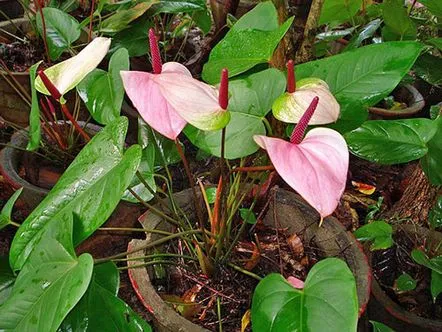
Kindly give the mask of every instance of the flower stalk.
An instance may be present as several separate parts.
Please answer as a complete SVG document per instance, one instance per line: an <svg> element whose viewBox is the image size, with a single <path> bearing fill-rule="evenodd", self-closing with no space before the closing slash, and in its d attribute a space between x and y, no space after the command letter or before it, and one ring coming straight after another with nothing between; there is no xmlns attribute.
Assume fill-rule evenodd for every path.
<svg viewBox="0 0 442 332"><path fill-rule="evenodd" d="M294 62L293 60L289 60L286 65L287 69L287 91L288 93L292 93L296 91L296 83L294 69Z"/></svg>

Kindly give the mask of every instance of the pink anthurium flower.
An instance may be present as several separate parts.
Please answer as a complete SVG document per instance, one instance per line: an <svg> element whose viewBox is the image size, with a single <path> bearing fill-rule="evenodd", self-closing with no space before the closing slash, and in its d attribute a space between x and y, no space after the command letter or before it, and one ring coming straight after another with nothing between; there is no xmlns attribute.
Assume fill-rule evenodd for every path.
<svg viewBox="0 0 442 332"><path fill-rule="evenodd" d="M319 98L315 97L291 135L290 142L281 139L257 135L253 137L257 144L266 150L276 170L286 183L299 193L311 206L317 210L321 217L321 223L323 218L333 213L337 206L345 188L349 161L349 155L347 145L343 137L337 132L328 128L317 128L310 130L303 139L304 133L311 118L318 105Z"/></svg>
<svg viewBox="0 0 442 332"><path fill-rule="evenodd" d="M272 109L273 115L279 120L288 123L298 123L303 115L304 111L310 104L314 97L318 96L320 100L317 109L310 122L310 124L316 125L332 123L338 119L340 112L340 106L333 95L330 91L327 83L317 78L311 78L303 79L295 83L294 66L292 59L287 64L287 91L275 100Z"/></svg>
<svg viewBox="0 0 442 332"><path fill-rule="evenodd" d="M153 68L154 73L150 73L135 71L124 71L120 72L126 92L144 120L154 129L170 139L175 140L188 122L201 130L217 130L226 126L230 119L230 113L219 102L220 92L214 87L194 79L186 67L176 62L170 62L162 64L154 31L150 29L149 34Z"/></svg>

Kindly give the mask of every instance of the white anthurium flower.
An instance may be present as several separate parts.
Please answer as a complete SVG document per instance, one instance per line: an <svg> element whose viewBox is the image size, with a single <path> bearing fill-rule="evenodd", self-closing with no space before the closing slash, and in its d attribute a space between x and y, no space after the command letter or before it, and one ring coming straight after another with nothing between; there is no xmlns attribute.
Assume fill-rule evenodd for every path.
<svg viewBox="0 0 442 332"><path fill-rule="evenodd" d="M66 60L44 70L44 72L60 93L62 95L74 88L82 81L84 77L97 67L108 52L111 42L111 38L97 37L80 52L76 55ZM47 90L40 77L38 76L35 81L35 86L36 90L46 95L50 95L49 91Z"/></svg>

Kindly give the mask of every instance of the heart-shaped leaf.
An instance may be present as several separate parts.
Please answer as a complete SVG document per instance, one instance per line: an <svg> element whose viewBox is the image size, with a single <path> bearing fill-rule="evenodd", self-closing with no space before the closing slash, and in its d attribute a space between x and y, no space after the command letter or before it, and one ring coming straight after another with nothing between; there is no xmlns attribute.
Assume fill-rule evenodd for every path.
<svg viewBox="0 0 442 332"><path fill-rule="evenodd" d="M272 274L261 280L255 290L252 301L252 327L254 331L265 331L269 332L286 331L297 331L301 332L314 331L329 331L344 332L356 331L358 316L358 307L355 278L345 262L336 258L327 258L315 264L308 274L303 290L295 289L280 274Z"/></svg>
<svg viewBox="0 0 442 332"><path fill-rule="evenodd" d="M372 250L386 249L391 247L394 243L392 236L393 232L392 226L387 223L383 221L374 221L361 227L354 232L355 237L360 241L371 241L373 242L370 248Z"/></svg>
<svg viewBox="0 0 442 332"><path fill-rule="evenodd" d="M394 164L403 163L421 158L428 152L428 148L427 144L435 134L437 129L436 122L428 119L407 119L403 120L385 120L367 121L360 127L344 135L351 151L351 152L359 157L372 161L384 164Z"/></svg>
<svg viewBox="0 0 442 332"><path fill-rule="evenodd" d="M439 17L442 17L442 2L438 0L419 0L419 2L423 5L433 14Z"/></svg>
<svg viewBox="0 0 442 332"><path fill-rule="evenodd" d="M385 25L391 33L395 35L395 40L404 40L408 39L411 40L416 39L417 29L415 24L408 14L406 9L401 1L393 0L388 0L383 3L382 8L383 16Z"/></svg>
<svg viewBox="0 0 442 332"><path fill-rule="evenodd" d="M36 16L36 20L38 31L41 36L46 35L49 51L50 60L57 60L61 54L69 48L73 42L75 42L80 36L80 25L77 20L70 15L56 8L47 7L42 9L45 22L46 31L44 33L43 28L42 19L39 11Z"/></svg>
<svg viewBox="0 0 442 332"><path fill-rule="evenodd" d="M229 159L235 159L249 155L257 151L259 147L253 140L253 135L265 135L266 131L263 120L270 110L273 102L285 89L285 79L284 74L276 69L271 68L251 75L243 79L232 80L229 84L229 91L231 95L228 108L232 117L226 128L225 157ZM184 130L184 132L191 142L204 151L211 154L219 157L221 153L221 131L215 131L207 132L199 130L192 126L187 126Z"/></svg>
<svg viewBox="0 0 442 332"><path fill-rule="evenodd" d="M395 287L397 291L401 292L405 292L410 291L415 289L417 284L417 281L411 277L408 273L403 273L396 279L395 283Z"/></svg>
<svg viewBox="0 0 442 332"><path fill-rule="evenodd" d="M0 331L55 331L69 312L81 298L88 287L93 268L93 258L88 254L84 254L77 258L73 255L72 234L72 215L63 219L57 219L57 223L52 225L51 229L42 236L42 240L35 248L24 265L17 278L10 296L0 308ZM61 241L57 240L57 236Z"/></svg>
<svg viewBox="0 0 442 332"><path fill-rule="evenodd" d="M124 95L124 88L120 74L120 70L129 70L129 55L126 49L121 48L113 54L110 60L108 72L99 69L95 69L84 78L77 87L77 91L84 102L94 120L101 124L107 124L119 117Z"/></svg>
<svg viewBox="0 0 442 332"><path fill-rule="evenodd" d="M281 139L262 136L254 136L256 143L266 150L276 170L286 183L300 194L311 206L317 210L321 217L325 217L333 213L337 206L345 188L347 176L349 157L347 146L343 137L337 132L328 128L316 128L309 131L303 140L300 144L294 144Z"/></svg>
<svg viewBox="0 0 442 332"><path fill-rule="evenodd" d="M285 23L278 27L274 27L274 21L272 18L277 17L276 10L272 3L270 1L259 4L231 28L222 41L217 44L212 50L210 54L209 60L204 66L202 74L203 79L212 84L218 83L220 79L219 74L223 68L229 69L229 78L242 73L259 64L268 62L271 58L276 47L291 25L293 21L293 17L288 19ZM263 19L263 12L268 14Z"/></svg>
<svg viewBox="0 0 442 332"><path fill-rule="evenodd" d="M104 33L115 33L120 31L128 27L131 22L135 20L139 17L143 15L152 5L158 2L158 0L149 0L137 4L131 8L127 9L122 9L117 11L111 16L102 21L100 27L100 31Z"/></svg>
<svg viewBox="0 0 442 332"><path fill-rule="evenodd" d="M428 153L421 159L421 165L423 170L429 179L432 184L437 185L442 185L442 171L441 173L442 165L442 116L438 116L440 117L434 120L437 128L437 132L433 137L427 144L428 149Z"/></svg>
<svg viewBox="0 0 442 332"><path fill-rule="evenodd" d="M356 14L361 7L363 0L350 0L352 1L344 0L325 0L322 8L321 13L319 20L319 25L326 24L332 22L340 23L348 21L352 19Z"/></svg>
<svg viewBox="0 0 442 332"><path fill-rule="evenodd" d="M127 118L122 117L107 126L100 132L94 136L78 155L45 198L26 219L16 233L10 249L10 262L13 270L20 270L27 258L41 239L42 235L50 225L57 223L59 219L66 215L74 213L75 217L74 230L74 244L78 244L90 235L105 222L119 202L123 193L131 181L140 162L141 150L138 145L133 145L124 153L125 136L128 124Z"/></svg>
<svg viewBox="0 0 442 332"><path fill-rule="evenodd" d="M119 272L114 263L110 262L105 264L95 265L91 281L89 287L81 300L69 314L66 318L58 331L61 332L67 332L80 330L85 332L106 331L151 332L150 326L142 319L125 303L117 297L119 282Z"/></svg>
<svg viewBox="0 0 442 332"><path fill-rule="evenodd" d="M0 307L6 300L9 296L11 292L16 278L15 277L9 265L9 261L7 256L0 256Z"/></svg>
<svg viewBox="0 0 442 332"><path fill-rule="evenodd" d="M118 33L113 36L111 46L110 53L115 53L118 49L123 48L127 49L130 57L136 57L144 55L149 52L148 33L149 29L154 25L151 20L143 17L133 22L130 27Z"/></svg>

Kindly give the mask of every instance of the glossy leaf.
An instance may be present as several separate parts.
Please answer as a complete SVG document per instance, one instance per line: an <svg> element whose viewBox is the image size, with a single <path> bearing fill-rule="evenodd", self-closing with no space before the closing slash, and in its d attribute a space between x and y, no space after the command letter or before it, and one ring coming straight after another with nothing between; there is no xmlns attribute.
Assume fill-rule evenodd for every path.
<svg viewBox="0 0 442 332"><path fill-rule="evenodd" d="M110 53L115 53L118 49L123 48L127 49L130 57L136 57L144 55L149 52L148 33L149 30L153 25L152 21L144 18L141 18L132 23L130 27L118 33L113 36L111 46Z"/></svg>
<svg viewBox="0 0 442 332"><path fill-rule="evenodd" d="M442 50L442 38L432 38L427 41L427 42L433 45L439 49L441 52Z"/></svg>
<svg viewBox="0 0 442 332"><path fill-rule="evenodd" d="M407 119L403 120L378 120L365 122L361 127L350 132L344 135L352 153L364 159L384 164L394 164L403 163L421 158L427 154L428 150L427 144L435 134L437 129L436 123L428 119Z"/></svg>
<svg viewBox="0 0 442 332"><path fill-rule="evenodd" d="M139 17L143 15L152 5L159 2L159 0L149 0L137 4L131 8L127 9L122 9L117 11L111 16L102 21L100 27L100 31L104 33L115 33L120 31L128 27L131 22L135 20Z"/></svg>
<svg viewBox="0 0 442 332"><path fill-rule="evenodd" d="M403 273L396 279L395 283L395 287L397 291L401 292L405 292L413 290L416 288L417 284L416 280L411 277L408 273Z"/></svg>
<svg viewBox="0 0 442 332"><path fill-rule="evenodd" d="M101 124L108 124L119 117L124 96L124 89L120 74L120 70L129 70L129 55L126 49L122 48L113 54L110 60L108 72L100 69L95 69L84 78L77 87L77 91L84 102L94 120Z"/></svg>
<svg viewBox="0 0 442 332"><path fill-rule="evenodd" d="M152 14L163 13L182 13L198 11L206 9L206 5L204 0L160 0L152 9Z"/></svg>
<svg viewBox="0 0 442 332"><path fill-rule="evenodd" d="M29 74L31 90L31 96L32 100L31 109L29 116L29 138L28 143L26 149L30 151L34 151L39 148L41 139L40 113L39 102L37 92L35 88L35 81L37 73L37 70L42 61L40 61L29 68Z"/></svg>
<svg viewBox="0 0 442 332"><path fill-rule="evenodd" d="M10 296L0 308L0 331L55 331L69 312L81 298L87 289L92 274L93 264L93 258L88 254L84 254L77 258L73 256L72 233L72 216L64 220L57 219L56 227L52 227L52 232L48 232L43 235L42 240L37 246L24 265L17 278ZM66 239L61 243L56 238L55 233ZM70 237L69 242L66 237Z"/></svg>
<svg viewBox="0 0 442 332"><path fill-rule="evenodd" d="M207 198L207 200L209 204L213 204L215 202L216 198L216 187L209 187L211 188L206 188L205 191Z"/></svg>
<svg viewBox="0 0 442 332"><path fill-rule="evenodd" d="M395 331L386 325L382 323L370 320L371 325L372 323L373 328L373 332L395 332Z"/></svg>
<svg viewBox="0 0 442 332"><path fill-rule="evenodd" d="M398 40L415 39L417 34L417 29L415 24L409 16L402 0L387 0L383 2L382 7L384 22L386 26L390 31L396 35Z"/></svg>
<svg viewBox="0 0 442 332"><path fill-rule="evenodd" d="M302 64L296 66L296 78L299 80L303 78L316 77L325 81L342 108L345 108L347 104L360 103L361 107L373 106L384 98L394 89L411 67L422 49L422 45L415 42L388 42L384 43L366 46L347 52L341 54Z"/></svg>
<svg viewBox="0 0 442 332"><path fill-rule="evenodd" d="M16 278L9 265L9 261L7 256L0 256L0 309L2 304L6 301L10 294Z"/></svg>
<svg viewBox="0 0 442 332"><path fill-rule="evenodd" d="M49 53L51 60L57 60L61 54L69 48L80 36L80 26L77 20L70 15L58 9L47 7L42 9L45 22L46 31L45 35L48 43ZM43 27L40 12L36 16L37 29L40 35L43 36Z"/></svg>
<svg viewBox="0 0 442 332"><path fill-rule="evenodd" d="M330 215L335 210L344 191L347 178L349 155L346 143L343 137L334 130L326 128L315 128L310 130L300 144L294 144L281 139L261 136L254 136L256 143L266 150L277 172L288 185L299 193L320 215L323 218Z"/></svg>
<svg viewBox="0 0 442 332"><path fill-rule="evenodd" d="M21 269L26 259L41 240L42 233L49 227L65 215L74 213L75 217L74 230L74 244L78 244L90 235L107 220L117 205L124 191L130 183L140 162L141 153L139 145L133 145L124 153L124 143L128 122L126 118L121 117L106 127L92 138L90 142L85 146L58 181L54 187L45 198L26 219L15 235L10 252L10 262L14 270Z"/></svg>
<svg viewBox="0 0 442 332"><path fill-rule="evenodd" d="M50 67L44 71L46 75L62 95L69 91L75 87L93 70L95 69L106 55L108 51L111 41L109 38L97 37L78 54L64 61ZM47 95L51 95L38 75L35 81L35 88L40 92Z"/></svg>
<svg viewBox="0 0 442 332"><path fill-rule="evenodd" d="M411 256L415 262L424 266L440 274L442 274L442 256L438 256L431 259L421 250L417 249L413 249L411 253Z"/></svg>
<svg viewBox="0 0 442 332"><path fill-rule="evenodd" d="M358 316L358 307L355 278L345 262L336 258L327 258L315 264L308 274L303 290L294 289L280 274L270 274L259 283L255 290L252 301L252 325L253 331L265 331L269 332L286 331L297 331L301 332L314 331L347 332L356 331Z"/></svg>
<svg viewBox="0 0 442 332"><path fill-rule="evenodd" d="M350 20L358 11L361 8L363 0L325 0L322 8L320 17L318 22L320 25L325 24L332 22L342 23Z"/></svg>
<svg viewBox="0 0 442 332"><path fill-rule="evenodd" d="M418 58L414 66L414 70L416 75L432 85L442 86L442 58L428 54L424 54Z"/></svg>
<svg viewBox="0 0 442 332"><path fill-rule="evenodd" d="M242 219L242 220L250 224L256 224L257 220L255 214L249 209L245 208L241 208L240 210L239 208L240 215Z"/></svg>
<svg viewBox="0 0 442 332"><path fill-rule="evenodd" d="M265 135L266 131L263 120L270 110L273 102L285 89L285 79L284 74L276 69L272 68L250 75L243 79L232 80L229 84L230 99L228 109L231 115L231 119L226 128L225 155L227 159L234 159L246 156L256 152L259 148L253 139L253 135ZM221 131L204 132L188 125L184 130L184 132L191 142L204 151L211 154L219 157L221 153Z"/></svg>
<svg viewBox="0 0 442 332"><path fill-rule="evenodd" d="M437 131L433 138L427 143L428 152L421 160L421 164L422 168L426 175L429 179L432 184L437 185L442 185L442 171L441 173L442 165L442 143L441 145L442 137L442 116L438 116L440 117L434 120L437 128Z"/></svg>
<svg viewBox="0 0 442 332"><path fill-rule="evenodd" d="M117 297L119 282L119 272L113 262L95 265L91 281L89 286L84 296L63 322L58 331L61 332L82 331L87 332L104 331L151 332L150 326L142 319L125 303Z"/></svg>
<svg viewBox="0 0 442 332"><path fill-rule="evenodd" d="M390 248L394 243L392 236L393 232L392 226L387 223L383 221L374 221L361 227L354 232L355 237L360 241L371 241L372 243L370 250L377 250Z"/></svg>
<svg viewBox="0 0 442 332"><path fill-rule="evenodd" d="M429 214L428 220L430 225L433 229L436 228L442 227L442 195L438 197L438 198L435 205L434 205Z"/></svg>
<svg viewBox="0 0 442 332"><path fill-rule="evenodd" d="M442 274L432 270L431 275L431 284L430 288L433 300L433 302L436 302L437 298L442 291Z"/></svg>
<svg viewBox="0 0 442 332"><path fill-rule="evenodd" d="M442 17L442 2L439 0L419 0L419 2L423 5L434 15L439 16L437 17Z"/></svg>
<svg viewBox="0 0 442 332"><path fill-rule="evenodd" d="M13 207L15 203L19 197L23 189L24 188L20 188L10 197L3 207L0 213L0 230L9 224L11 220L11 216Z"/></svg>
<svg viewBox="0 0 442 332"><path fill-rule="evenodd" d="M265 2L259 4L231 28L222 41L217 44L212 50L209 57L209 61L204 65L202 76L204 80L212 84L218 83L220 78L220 73L223 68L229 69L229 78L242 73L261 63L267 63L271 58L276 47L291 25L293 21L293 17L289 19L279 27L275 27L273 17L276 17L276 10L274 6L271 2ZM270 16L269 20L265 19L261 19L264 12Z"/></svg>
<svg viewBox="0 0 442 332"><path fill-rule="evenodd" d="M362 43L364 41L367 39L372 37L380 26L382 22L381 19L375 19L364 26L360 32L352 38L350 40L344 50L346 51L354 49L359 47Z"/></svg>

